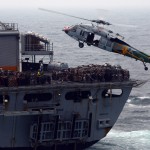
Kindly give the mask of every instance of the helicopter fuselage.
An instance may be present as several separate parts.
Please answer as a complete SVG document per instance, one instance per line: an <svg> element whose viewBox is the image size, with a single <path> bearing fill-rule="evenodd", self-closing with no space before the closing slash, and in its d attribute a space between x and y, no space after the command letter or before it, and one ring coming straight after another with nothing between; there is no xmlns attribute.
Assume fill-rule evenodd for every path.
<svg viewBox="0 0 150 150"><path fill-rule="evenodd" d="M124 41L124 37L118 34L113 33L111 30L108 30L100 26L90 25L84 24L81 24L77 25L65 28L64 29L63 31L68 35L73 38L79 42L79 47L82 48L84 47L84 43L87 43L88 47L92 45L99 48L107 51L121 54L135 59L138 60L142 61L145 67L145 71L146 70L148 69L145 64L146 63L150 63L150 56L134 48L125 42Z"/></svg>

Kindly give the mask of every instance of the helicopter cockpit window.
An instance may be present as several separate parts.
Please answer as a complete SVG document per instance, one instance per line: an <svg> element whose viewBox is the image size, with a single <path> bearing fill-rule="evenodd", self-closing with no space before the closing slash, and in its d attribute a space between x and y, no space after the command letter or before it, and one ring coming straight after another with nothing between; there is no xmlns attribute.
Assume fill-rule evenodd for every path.
<svg viewBox="0 0 150 150"><path fill-rule="evenodd" d="M72 29L72 32L76 32L77 28L75 25Z"/></svg>
<svg viewBox="0 0 150 150"><path fill-rule="evenodd" d="M76 32L76 28L75 30L73 27L72 32Z"/></svg>
<svg viewBox="0 0 150 150"><path fill-rule="evenodd" d="M84 32L85 31L81 30L80 35L83 36L84 36Z"/></svg>

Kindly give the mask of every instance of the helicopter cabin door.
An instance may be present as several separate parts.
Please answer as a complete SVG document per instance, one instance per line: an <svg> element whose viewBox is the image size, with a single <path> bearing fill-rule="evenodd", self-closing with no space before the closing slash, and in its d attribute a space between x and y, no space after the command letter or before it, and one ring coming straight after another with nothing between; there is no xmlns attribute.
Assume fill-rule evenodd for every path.
<svg viewBox="0 0 150 150"><path fill-rule="evenodd" d="M88 33L87 40L86 41L88 45L92 45L93 43L94 37L94 33Z"/></svg>
<svg viewBox="0 0 150 150"><path fill-rule="evenodd" d="M109 51L112 51L113 44L109 39L102 37L101 38L98 45L99 48Z"/></svg>

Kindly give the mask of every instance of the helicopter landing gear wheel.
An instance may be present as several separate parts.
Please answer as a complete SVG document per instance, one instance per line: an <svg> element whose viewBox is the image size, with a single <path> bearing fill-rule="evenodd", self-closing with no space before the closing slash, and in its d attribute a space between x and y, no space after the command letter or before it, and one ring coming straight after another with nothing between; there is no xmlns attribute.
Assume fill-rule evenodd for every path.
<svg viewBox="0 0 150 150"><path fill-rule="evenodd" d="M91 44L89 43L86 44L89 46L91 46Z"/></svg>
<svg viewBox="0 0 150 150"><path fill-rule="evenodd" d="M144 68L147 72L148 68L144 62L143 61L144 67Z"/></svg>
<svg viewBox="0 0 150 150"><path fill-rule="evenodd" d="M79 43L79 47L82 48L84 47L84 43L80 42Z"/></svg>
<svg viewBox="0 0 150 150"><path fill-rule="evenodd" d="M148 67L143 68L147 71L148 69Z"/></svg>

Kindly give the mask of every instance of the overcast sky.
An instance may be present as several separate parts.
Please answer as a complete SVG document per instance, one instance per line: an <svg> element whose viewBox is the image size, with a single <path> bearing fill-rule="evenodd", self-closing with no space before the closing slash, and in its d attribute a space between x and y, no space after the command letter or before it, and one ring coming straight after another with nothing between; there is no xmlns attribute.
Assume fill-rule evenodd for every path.
<svg viewBox="0 0 150 150"><path fill-rule="evenodd" d="M33 7L37 7L52 8L56 7L58 8L62 7L66 8L70 7L71 8L92 8L109 9L118 7L121 9L129 7L130 8L146 8L144 7L150 8L150 0L0 0L0 8L12 8Z"/></svg>

